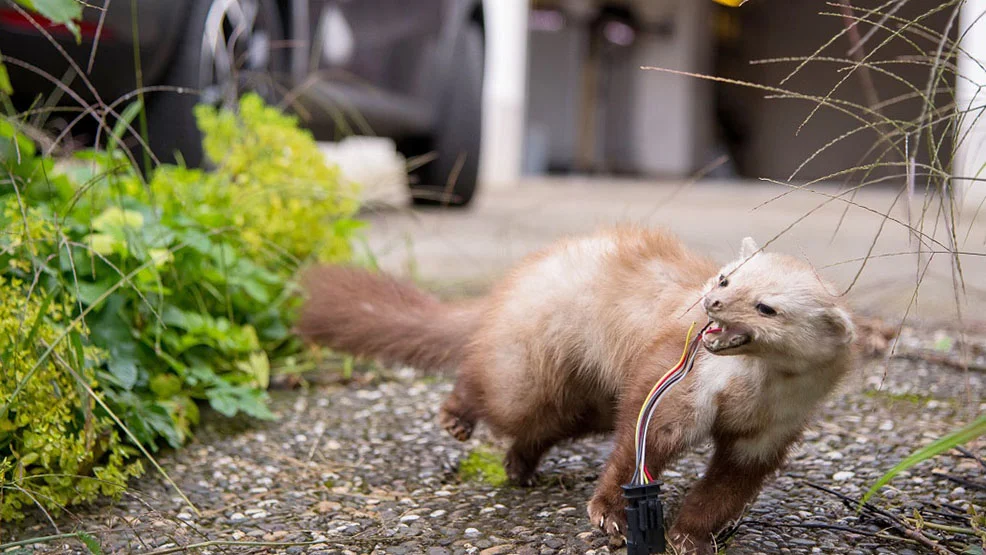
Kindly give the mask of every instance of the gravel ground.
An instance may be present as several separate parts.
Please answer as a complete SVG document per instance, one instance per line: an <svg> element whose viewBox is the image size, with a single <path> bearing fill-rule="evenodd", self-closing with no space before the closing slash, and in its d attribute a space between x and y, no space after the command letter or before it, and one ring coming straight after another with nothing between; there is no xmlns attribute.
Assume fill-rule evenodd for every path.
<svg viewBox="0 0 986 555"><path fill-rule="evenodd" d="M530 490L459 481L456 464L471 450L494 441L483 431L465 445L454 441L436 426L436 411L451 383L404 373L364 386L335 386L274 393L277 422L257 424L208 415L195 442L183 450L162 456L161 462L199 510L197 515L152 471L123 500L79 508L58 520L59 531L87 530L99 540L107 553L150 553L214 540L245 543L205 545L196 553L274 553L505 554L608 553L620 551L589 525L584 510L609 447L606 438L578 441L553 450L542 464L540 483ZM817 524L849 526L878 533L879 527L861 520L834 497L805 485L810 481L857 498L887 466L983 410L984 375L913 360L893 360L889 366L877 361L863 366L826 405L789 464L762 493L727 546L727 553L893 553L902 555L924 552L916 544L813 527ZM900 514L925 503L985 505L986 499L934 474L937 470L975 479L983 473L975 462L949 454L899 476L876 502ZM703 451L685 458L664 477L666 511L673 514L683 492L702 469ZM53 534L53 525L39 516L3 533L3 541ZM33 548L38 552L81 553L81 543L64 541Z"/></svg>

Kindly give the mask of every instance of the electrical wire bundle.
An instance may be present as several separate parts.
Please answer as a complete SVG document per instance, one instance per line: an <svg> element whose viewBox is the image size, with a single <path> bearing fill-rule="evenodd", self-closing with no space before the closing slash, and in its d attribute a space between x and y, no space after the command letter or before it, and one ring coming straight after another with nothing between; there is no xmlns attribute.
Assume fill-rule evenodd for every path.
<svg viewBox="0 0 986 555"><path fill-rule="evenodd" d="M701 339L713 322L709 322L693 339L692 334L696 324L692 324L687 333L683 353L678 363L664 374L655 384L643 403L637 420L635 432L636 468L631 480L631 485L638 486L654 483L654 478L646 468L646 448L645 444L649 425L661 396L683 379L692 369L694 365Z"/></svg>

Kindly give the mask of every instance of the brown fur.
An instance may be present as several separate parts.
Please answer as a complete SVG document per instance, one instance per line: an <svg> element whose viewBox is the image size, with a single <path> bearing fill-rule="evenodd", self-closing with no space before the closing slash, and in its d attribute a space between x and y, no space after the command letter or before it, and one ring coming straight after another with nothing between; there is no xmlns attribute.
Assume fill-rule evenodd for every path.
<svg viewBox="0 0 986 555"><path fill-rule="evenodd" d="M388 363L404 363L423 370L440 370L453 368L459 364L469 338L479 324L478 315L482 309L481 303L474 302L446 305L410 284L390 277L355 268L328 266L317 266L306 271L299 280L308 297L295 328L296 333L306 340L359 356L371 356Z"/></svg>
<svg viewBox="0 0 986 555"><path fill-rule="evenodd" d="M440 410L441 425L460 441L468 438L479 421L487 423L495 433L513 440L506 457L507 474L517 483L530 484L542 455L557 442L593 433L615 431L616 443L588 509L591 520L612 535L626 531L621 485L629 482L634 466L633 428L640 406L655 381L678 360L689 324L706 320L702 301L720 301L709 313L725 322L723 334L749 333L753 340L720 356L701 350L692 373L660 401L647 440L649 471L657 476L687 448L710 438L717 446L706 475L687 496L672 531L672 541L685 553L712 553L712 536L756 496L766 478L781 465L788 448L800 435L811 409L849 367L852 323L805 263L778 255L755 255L744 241L743 262L725 267L735 284L717 288L718 266L688 251L676 238L664 232L624 227L581 240L563 241L526 259L485 299L470 307L444 307L428 296L391 279L348 270L320 269L306 282L312 299L300 326L307 337L345 350L426 367L455 363L458 367L456 387ZM754 311L755 304L766 298L783 309L769 318Z"/></svg>

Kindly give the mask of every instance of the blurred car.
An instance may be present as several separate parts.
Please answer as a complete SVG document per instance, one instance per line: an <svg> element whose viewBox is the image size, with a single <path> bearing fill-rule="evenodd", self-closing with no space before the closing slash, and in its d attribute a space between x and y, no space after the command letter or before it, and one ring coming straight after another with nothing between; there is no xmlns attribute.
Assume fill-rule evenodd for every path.
<svg viewBox="0 0 986 555"><path fill-rule="evenodd" d="M484 20L481 0L104 0L105 10L87 7L79 27L82 39L78 44L70 31L0 0L0 51L9 62L15 105L22 109L56 103L73 106L108 105L118 113L135 98L138 87L145 87L149 147L163 162L181 158L189 166L201 165L203 154L191 108L198 102L229 103L245 90L253 90L293 108L320 141L338 139L351 134L391 137L405 157L434 156L412 172L412 189L417 202L468 205L476 189L481 130L481 104L484 64ZM69 83L72 93L59 89L55 82ZM65 111L63 126L77 116ZM76 62L74 70L64 54Z"/></svg>

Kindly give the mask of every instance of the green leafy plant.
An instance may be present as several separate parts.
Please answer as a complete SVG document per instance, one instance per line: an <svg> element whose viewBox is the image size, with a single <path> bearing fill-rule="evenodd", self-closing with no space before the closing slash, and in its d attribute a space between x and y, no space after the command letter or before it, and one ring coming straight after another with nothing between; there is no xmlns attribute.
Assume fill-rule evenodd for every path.
<svg viewBox="0 0 986 555"><path fill-rule="evenodd" d="M9 122L0 120L0 167L9 178L0 180L0 226L7 231L0 239L0 289L4 299L44 298L47 302L16 322L37 322L40 330L66 319L77 323L69 336L45 338L68 364L47 367L70 385L77 375L87 380L92 392L65 399L65 406L88 407L96 394L107 409L91 411L112 434L105 449L92 451L91 466L108 459L107 481L117 489L141 467L126 460L136 452L123 447L121 431L98 417L117 417L130 441L151 452L163 445L178 447L188 439L199 418L199 401L228 417L241 413L260 419L272 419L266 395L273 360L294 359L305 354L289 332L297 298L290 283L299 265L311 260L338 261L351 257L350 241L361 224L352 217L358 207L355 191L341 187L335 170L326 165L309 133L253 95L246 95L236 111L201 107L197 114L214 167L211 172L166 165L154 169L146 183L118 150L82 152L61 171ZM8 404L35 435L10 436L6 444L0 442L0 459L11 461L0 474L5 486L29 488L20 482L27 441L83 441L64 428L34 429L30 421L49 408L45 374L21 372L10 378ZM34 501L49 510L91 498L70 493L99 466L62 468L41 457L29 460L38 473L77 473ZM21 496L13 495L3 519L20 516ZM23 347L38 350L37 341Z"/></svg>
<svg viewBox="0 0 986 555"><path fill-rule="evenodd" d="M55 295L25 294L23 282L0 278L0 351L4 365L0 378L0 426L0 520L22 517L23 506L38 503L53 511L67 505L91 500L100 494L108 495L119 494L125 487L127 479L141 472L141 462L129 460L136 451L122 442L112 420L96 404L83 385L96 387L96 369L102 362L102 352L90 345L84 345L84 331L66 319L72 308L60 304L66 300Z"/></svg>

